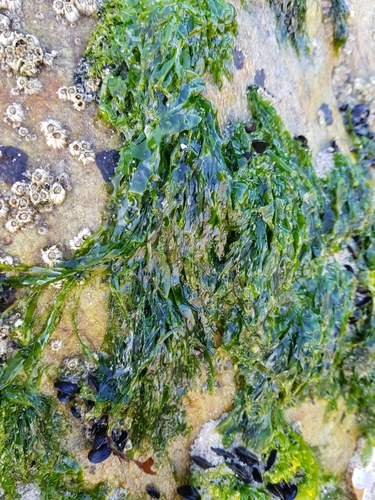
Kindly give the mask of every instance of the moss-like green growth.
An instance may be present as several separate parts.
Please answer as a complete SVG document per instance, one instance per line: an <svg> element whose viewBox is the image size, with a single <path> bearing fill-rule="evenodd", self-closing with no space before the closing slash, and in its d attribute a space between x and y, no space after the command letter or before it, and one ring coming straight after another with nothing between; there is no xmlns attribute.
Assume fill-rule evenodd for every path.
<svg viewBox="0 0 375 500"><path fill-rule="evenodd" d="M348 6L346 0L332 0L332 5L330 9L329 14L330 21L333 25L333 35L335 47L338 48L342 46L346 43L349 34L348 19L350 14Z"/></svg>
<svg viewBox="0 0 375 500"><path fill-rule="evenodd" d="M280 31L280 36L282 40L289 39L294 47L298 50L302 49L306 50L307 46L306 33L305 29L306 27L306 20L307 4L306 0L268 0L268 1L276 16L276 17Z"/></svg>

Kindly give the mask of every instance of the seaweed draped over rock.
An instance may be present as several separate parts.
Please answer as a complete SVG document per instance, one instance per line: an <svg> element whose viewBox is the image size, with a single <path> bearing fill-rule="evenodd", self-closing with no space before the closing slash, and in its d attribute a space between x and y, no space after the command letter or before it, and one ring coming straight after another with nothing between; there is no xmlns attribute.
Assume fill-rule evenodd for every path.
<svg viewBox="0 0 375 500"><path fill-rule="evenodd" d="M309 473L307 463L313 459L302 439L288 430L279 411L313 390L334 400L340 392L364 415L363 428L370 435L373 422L372 355L373 321L372 300L360 305L359 289L373 295L373 226L372 190L367 169L336 153L334 170L324 179L317 178L308 151L300 141L292 139L271 105L262 99L255 87L248 90L248 103L254 125L233 124L223 138L213 105L204 98L203 72L208 69L219 84L224 74L230 78L230 60L236 28L233 8L221 0L176 2L141 0L108 0L87 52L93 75L103 77L99 108L101 117L125 136L113 182L113 192L102 227L84 242L71 259L51 269L16 267L8 278L9 284L26 292L17 306L24 305L25 314L17 342L20 348L0 375L1 394L11 385L37 383L42 354L60 318L67 299L73 297L73 327L85 355L96 363L97 393L93 415L111 415L111 422L126 415L134 444L147 437L156 446L164 446L169 438L185 428L181 400L202 362L213 380L212 356L219 345L225 346L234 361L239 388L234 410L221 427L228 444L237 432L260 453L270 448L275 439L281 451L303 457L293 469L304 468L307 476L299 482L311 494L319 489L318 473ZM82 287L99 275L110 287L109 314L105 351L97 356L82 342L75 315ZM46 286L60 281L61 285L47 313L39 319L36 305ZM354 251L344 268L339 261L337 253L349 246ZM349 372L357 360L366 358L366 368ZM290 480L287 466L279 470L279 479ZM264 141L262 153L254 141Z"/></svg>

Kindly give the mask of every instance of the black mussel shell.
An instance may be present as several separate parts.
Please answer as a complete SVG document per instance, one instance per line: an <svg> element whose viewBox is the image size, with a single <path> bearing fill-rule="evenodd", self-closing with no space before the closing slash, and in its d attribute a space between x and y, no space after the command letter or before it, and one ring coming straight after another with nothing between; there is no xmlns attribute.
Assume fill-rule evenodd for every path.
<svg viewBox="0 0 375 500"><path fill-rule="evenodd" d="M205 470L211 468L215 466L202 457L194 455L191 456L192 461L198 465L201 468Z"/></svg>
<svg viewBox="0 0 375 500"><path fill-rule="evenodd" d="M195 487L190 485L185 485L178 488L177 487L177 492L179 495L187 500L201 500L201 497L199 493Z"/></svg>
<svg viewBox="0 0 375 500"><path fill-rule="evenodd" d="M57 393L57 397L60 402L65 403L69 402L71 397L69 394L61 393L63 392L58 391Z"/></svg>
<svg viewBox="0 0 375 500"><path fill-rule="evenodd" d="M267 483L266 485L266 489L275 496L280 499L283 499L283 493L281 485L281 483L279 484L275 484Z"/></svg>
<svg viewBox="0 0 375 500"><path fill-rule="evenodd" d="M253 140L252 142L252 146L255 152L261 154L265 152L266 150L270 145L270 143L266 141L260 140Z"/></svg>
<svg viewBox="0 0 375 500"><path fill-rule="evenodd" d="M95 464L100 463L108 459L112 452L110 448L109 448L107 444L105 444L100 447L97 449L91 449L88 455L88 458L90 462Z"/></svg>
<svg viewBox="0 0 375 500"><path fill-rule="evenodd" d="M236 454L241 460L243 462L249 465L257 464L260 462L259 461L258 457L249 450L247 448L240 446L241 447L236 447L234 450Z"/></svg>
<svg viewBox="0 0 375 500"><path fill-rule="evenodd" d="M105 433L100 433L95 436L92 447L94 449L92 450L97 450L102 447L102 446L107 444L107 437Z"/></svg>
<svg viewBox="0 0 375 500"><path fill-rule="evenodd" d="M345 263L344 267L346 270L353 274L354 274L354 270L353 269L350 265L346 264Z"/></svg>
<svg viewBox="0 0 375 500"><path fill-rule="evenodd" d="M249 134L253 132L255 132L256 128L256 124L254 122L250 122L245 125L245 131Z"/></svg>
<svg viewBox="0 0 375 500"><path fill-rule="evenodd" d="M212 450L218 455L228 459L233 458L234 458L234 455L226 450L221 448L219 448L211 447Z"/></svg>
<svg viewBox="0 0 375 500"><path fill-rule="evenodd" d="M126 442L128 436L128 432L125 430L121 432L122 433L118 436L116 438L113 432L112 433L112 439L117 449L122 452L124 450Z"/></svg>
<svg viewBox="0 0 375 500"><path fill-rule="evenodd" d="M99 383L93 375L89 374L88 377L88 385L93 391L98 392L100 387Z"/></svg>
<svg viewBox="0 0 375 500"><path fill-rule="evenodd" d="M246 484L251 484L253 480L252 467L247 465L241 465L240 463L233 461L229 460L225 462L229 469L230 468L237 475L240 480Z"/></svg>
<svg viewBox="0 0 375 500"><path fill-rule="evenodd" d="M153 486L147 486L146 489L146 491L151 498L158 499L160 498L160 494L158 490Z"/></svg>
<svg viewBox="0 0 375 500"><path fill-rule="evenodd" d="M296 138L301 144L303 147L307 147L308 145L308 141L306 137L302 135L298 135Z"/></svg>
<svg viewBox="0 0 375 500"><path fill-rule="evenodd" d="M86 412L90 412L94 407L95 406L95 402L91 400L86 400L85 403L85 410Z"/></svg>
<svg viewBox="0 0 375 500"><path fill-rule="evenodd" d="M298 491L297 485L295 484L285 484L284 488L283 489L283 496L284 494L283 500L293 500L297 497Z"/></svg>
<svg viewBox="0 0 375 500"><path fill-rule="evenodd" d="M81 415L76 406L72 406L71 408L71 412L72 416L78 419L81 418Z"/></svg>
<svg viewBox="0 0 375 500"><path fill-rule="evenodd" d="M267 483L266 488L270 492L282 500L293 500L297 497L298 491L297 485L293 483L289 484L283 481L277 484L273 484Z"/></svg>
<svg viewBox="0 0 375 500"><path fill-rule="evenodd" d="M258 482L259 483L263 483L263 479L259 468L257 466L253 466L252 470L252 474L254 481Z"/></svg>
<svg viewBox="0 0 375 500"><path fill-rule="evenodd" d="M68 381L63 381L61 380L54 383L54 386L59 392L70 395L74 395L80 392L80 388L78 385Z"/></svg>
<svg viewBox="0 0 375 500"><path fill-rule="evenodd" d="M270 470L271 468L274 464L276 460L277 454L277 450L273 449L270 454L268 458L266 463L265 470L266 471Z"/></svg>
<svg viewBox="0 0 375 500"><path fill-rule="evenodd" d="M251 157L251 152L244 152L243 155L246 159L247 160L249 160Z"/></svg>

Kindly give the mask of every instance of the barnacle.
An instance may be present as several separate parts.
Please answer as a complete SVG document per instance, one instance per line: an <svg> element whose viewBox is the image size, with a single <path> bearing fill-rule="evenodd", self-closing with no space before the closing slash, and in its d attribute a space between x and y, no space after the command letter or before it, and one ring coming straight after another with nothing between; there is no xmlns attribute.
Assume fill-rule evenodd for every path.
<svg viewBox="0 0 375 500"><path fill-rule="evenodd" d="M20 224L19 223L16 219L12 218L13 219L9 219L5 224L5 228L10 232L13 233L17 232L20 228Z"/></svg>
<svg viewBox="0 0 375 500"><path fill-rule="evenodd" d="M62 185L56 182L52 186L50 192L50 202L56 205L62 204L64 201L66 196L66 192Z"/></svg>
<svg viewBox="0 0 375 500"><path fill-rule="evenodd" d="M16 195L18 196L22 196L28 193L29 189L29 187L27 183L23 182L15 182L11 187L11 192Z"/></svg>
<svg viewBox="0 0 375 500"><path fill-rule="evenodd" d="M73 108L76 110L81 111L85 109L85 101L83 100L75 100L73 104Z"/></svg>
<svg viewBox="0 0 375 500"><path fill-rule="evenodd" d="M55 265L56 264L61 262L63 258L63 253L57 245L53 245L45 250L41 249L41 253L43 261L49 266L51 267Z"/></svg>
<svg viewBox="0 0 375 500"><path fill-rule="evenodd" d="M28 79L26 77L22 76L21 76L17 78L16 84L18 89L20 90L24 90L25 87L28 82Z"/></svg>
<svg viewBox="0 0 375 500"><path fill-rule="evenodd" d="M8 202L10 208L14 209L18 209L19 203L19 199L21 198L15 195L11 195Z"/></svg>
<svg viewBox="0 0 375 500"><path fill-rule="evenodd" d="M63 2L59 0L55 0L53 3L52 8L57 14L62 15L64 14L64 4Z"/></svg>
<svg viewBox="0 0 375 500"><path fill-rule="evenodd" d="M26 209L28 210L22 210L18 211L16 215L16 219L19 223L20 225L24 225L29 223L33 221L34 212L30 209Z"/></svg>
<svg viewBox="0 0 375 500"><path fill-rule="evenodd" d="M3 14L0 14L0 31L7 30L9 30L11 25L11 21L10 21L9 17Z"/></svg>
<svg viewBox="0 0 375 500"><path fill-rule="evenodd" d="M7 8L10 10L14 11L19 10L22 8L22 0L7 0L8 6Z"/></svg>
<svg viewBox="0 0 375 500"><path fill-rule="evenodd" d="M26 137L29 133L29 129L25 127L19 127L18 130L18 135L22 138L26 138Z"/></svg>
<svg viewBox="0 0 375 500"><path fill-rule="evenodd" d="M57 92L57 95L60 100L65 101L68 99L68 87L64 86L62 87L60 87Z"/></svg>
<svg viewBox="0 0 375 500"><path fill-rule="evenodd" d="M40 168L38 168L32 173L31 178L32 182L31 186L30 186L32 190L36 190L34 184L34 183L37 185L41 185L45 183L49 179L50 175L50 174L47 170Z"/></svg>
<svg viewBox="0 0 375 500"><path fill-rule="evenodd" d="M29 134L31 133L27 134L25 138L26 142L36 141L37 139L37 138L36 134Z"/></svg>
<svg viewBox="0 0 375 500"><path fill-rule="evenodd" d="M44 121L40 123L40 128L43 134L51 133L55 131L59 130L62 128L62 124L58 121L53 119L49 119Z"/></svg>
<svg viewBox="0 0 375 500"><path fill-rule="evenodd" d="M66 131L64 130L60 130L46 135L46 140L47 146L52 147L55 149L61 149L67 146L67 138Z"/></svg>
<svg viewBox="0 0 375 500"><path fill-rule="evenodd" d="M0 217L6 217L7 214L9 210L9 206L7 200L3 199L5 198L0 198Z"/></svg>
<svg viewBox="0 0 375 500"><path fill-rule="evenodd" d="M18 207L21 210L25 210L29 205L29 197L23 196L19 198Z"/></svg>
<svg viewBox="0 0 375 500"><path fill-rule="evenodd" d="M69 241L69 244L72 250L75 250L80 247L87 238L92 234L89 228L85 226L85 228L81 230L78 234Z"/></svg>
<svg viewBox="0 0 375 500"><path fill-rule="evenodd" d="M34 78L34 79L29 80L26 84L24 88L26 94L29 95L38 94L42 89L42 85L40 81L38 79Z"/></svg>
<svg viewBox="0 0 375 500"><path fill-rule="evenodd" d="M51 53L44 53L43 61L42 61L44 65L51 66L53 65L54 61L54 60L58 54L56 51L52 51Z"/></svg>
<svg viewBox="0 0 375 500"><path fill-rule="evenodd" d="M64 13L66 18L68 21L68 22L72 23L76 22L79 18L80 16L79 12L75 6L71 4L69 5L69 4L64 6Z"/></svg>
<svg viewBox="0 0 375 500"><path fill-rule="evenodd" d="M12 123L14 128L15 128L19 127L21 123L24 119L25 117L24 112L21 105L17 103L12 103L12 104L8 106L5 112L5 114L4 121L8 123Z"/></svg>
<svg viewBox="0 0 375 500"><path fill-rule="evenodd" d="M95 0L75 0L75 4L78 10L83 14L89 16L95 13L98 9L97 1Z"/></svg>
<svg viewBox="0 0 375 500"><path fill-rule="evenodd" d="M81 141L77 141L77 140L69 144L69 150L72 156L74 157L78 157L81 153Z"/></svg>
<svg viewBox="0 0 375 500"><path fill-rule="evenodd" d="M78 160L86 166L87 164L95 162L95 154L92 150L88 150L81 153L78 159Z"/></svg>
<svg viewBox="0 0 375 500"><path fill-rule="evenodd" d="M5 47L12 44L15 37L16 37L16 33L13 31L8 29L1 32L0 33L0 44L4 46Z"/></svg>

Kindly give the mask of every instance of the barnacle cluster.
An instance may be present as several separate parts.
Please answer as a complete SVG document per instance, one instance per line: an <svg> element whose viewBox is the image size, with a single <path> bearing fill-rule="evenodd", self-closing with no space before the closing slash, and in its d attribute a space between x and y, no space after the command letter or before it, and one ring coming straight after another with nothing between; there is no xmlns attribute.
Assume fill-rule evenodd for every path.
<svg viewBox="0 0 375 500"><path fill-rule="evenodd" d="M69 241L69 244L72 250L77 250L92 233L88 227L85 227L74 237Z"/></svg>
<svg viewBox="0 0 375 500"><path fill-rule="evenodd" d="M51 66L58 52L53 51L50 53L46 52L41 46L38 38L33 35L27 33L23 33L12 28L12 23L8 16L0 13L0 66L2 70L27 77L34 77L43 65ZM11 0L12 3L16 3L16 0ZM3 6L0 2L0 8Z"/></svg>
<svg viewBox="0 0 375 500"><path fill-rule="evenodd" d="M55 149L61 149L67 146L67 132L59 121L51 119L48 119L40 123L40 128L46 139L47 146L51 147Z"/></svg>
<svg viewBox="0 0 375 500"><path fill-rule="evenodd" d="M0 8L5 9L12 11L19 11L22 7L22 0L0 0Z"/></svg>
<svg viewBox="0 0 375 500"><path fill-rule="evenodd" d="M20 139L24 139L27 141L34 141L38 138L36 135L31 133L27 127L22 126L22 123L25 117L24 111L21 105L17 103L12 103L6 108L3 121L8 124L12 126L17 132Z"/></svg>
<svg viewBox="0 0 375 500"><path fill-rule="evenodd" d="M20 230L31 229L35 227L40 220L40 214L44 212L48 212L52 211L54 206L64 203L66 195L66 190L70 188L69 179L66 173L59 176L54 176L47 170L43 168L39 168L32 172L28 172L29 182L23 181L16 182L11 186L10 193L0 197L0 217L6 218L5 227L9 232L14 233Z"/></svg>
<svg viewBox="0 0 375 500"><path fill-rule="evenodd" d="M52 6L53 10L59 15L64 16L69 23L74 24L80 17L82 15L90 16L96 13L98 9L98 5L97 0L55 0Z"/></svg>
<svg viewBox="0 0 375 500"><path fill-rule="evenodd" d="M30 79L24 76L19 76L17 79L17 90L19 91L23 91L27 95L32 95L40 93L42 89L42 85L40 81L36 78L30 78Z"/></svg>
<svg viewBox="0 0 375 500"><path fill-rule="evenodd" d="M85 166L90 163L95 162L95 154L92 145L89 141L81 140L77 140L69 143L69 150L72 156L85 165Z"/></svg>
<svg viewBox="0 0 375 500"><path fill-rule="evenodd" d="M84 90L81 86L77 86L73 85L68 87L66 86L60 87L57 92L58 98L63 101L72 102L74 110L82 111L85 107L85 94Z"/></svg>

